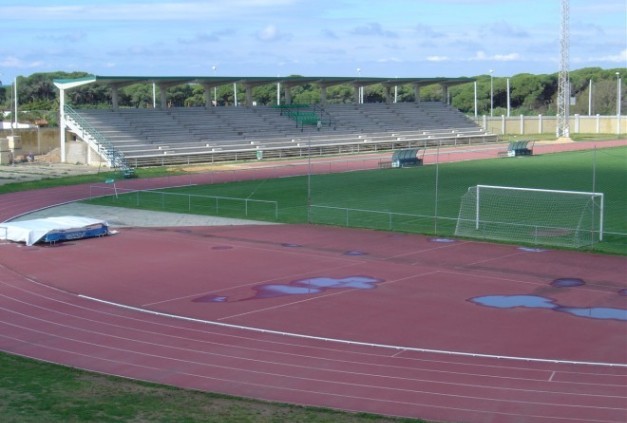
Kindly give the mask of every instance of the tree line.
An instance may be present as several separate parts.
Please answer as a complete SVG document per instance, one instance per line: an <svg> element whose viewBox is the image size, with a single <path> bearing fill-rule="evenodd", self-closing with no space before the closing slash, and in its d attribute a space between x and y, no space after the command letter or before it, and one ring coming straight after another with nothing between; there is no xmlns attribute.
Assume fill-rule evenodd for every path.
<svg viewBox="0 0 627 423"><path fill-rule="evenodd" d="M506 78L481 75L474 77L477 84L477 109L479 115L490 114L490 91L492 91L492 113L497 116L506 114L508 93L507 86L509 80L509 102L511 115L555 115L558 86L558 73L536 75L523 73ZM617 113L618 85L619 69L606 69L592 67L570 71L571 99L571 114L613 115ZM51 72L34 74L18 78L17 85L19 120L45 125L56 125L59 106L58 91L53 83L53 79L72 79L90 76L84 72ZM449 87L447 94L438 83L420 88L421 101L448 101L454 107L471 116L475 112L475 90L473 82ZM93 83L68 91L66 101L75 108L111 108L111 90L106 84ZM196 84L182 84L167 89L166 98L169 107L196 107L205 105L203 86ZM137 83L119 89L119 107L140 108L151 108L153 104L153 88L151 83ZM317 84L311 83L291 88L292 102L298 104L314 104L320 102L320 89ZM327 102L333 104L354 103L354 87L349 84L327 87ZM11 121L14 104L13 85L0 85L0 109L3 119ZM277 101L276 85L265 85L254 88L253 99L257 105L275 105ZM364 87L364 103L381 103L385 101L385 90L381 83ZM216 87L215 96L218 106L232 106L235 102L233 85ZM396 90L397 102L411 102L415 100L412 85L399 85ZM237 98L245 98L244 88L239 84ZM626 84L621 84L621 98L625 99Z"/></svg>

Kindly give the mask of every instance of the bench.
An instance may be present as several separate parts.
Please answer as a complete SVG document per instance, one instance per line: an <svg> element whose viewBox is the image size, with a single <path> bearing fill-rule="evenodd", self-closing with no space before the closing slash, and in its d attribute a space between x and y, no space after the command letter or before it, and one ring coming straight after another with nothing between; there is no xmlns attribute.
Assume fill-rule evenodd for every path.
<svg viewBox="0 0 627 423"><path fill-rule="evenodd" d="M508 147L506 152L500 155L505 155L508 157L527 156L531 156L533 153L533 142L526 140L521 141L513 141L509 143Z"/></svg>
<svg viewBox="0 0 627 423"><path fill-rule="evenodd" d="M134 168L126 167L125 167L121 169L122 171L123 178L126 179L134 178L137 176Z"/></svg>
<svg viewBox="0 0 627 423"><path fill-rule="evenodd" d="M392 156L392 160L391 168L399 168L421 166L423 165L423 157L426 150L419 148L409 148L405 149L395 150Z"/></svg>

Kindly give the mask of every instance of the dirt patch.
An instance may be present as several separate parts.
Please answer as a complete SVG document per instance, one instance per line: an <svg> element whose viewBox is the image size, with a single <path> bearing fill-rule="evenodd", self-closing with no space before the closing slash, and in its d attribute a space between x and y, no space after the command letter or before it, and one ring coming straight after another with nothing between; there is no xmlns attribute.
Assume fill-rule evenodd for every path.
<svg viewBox="0 0 627 423"><path fill-rule="evenodd" d="M39 160L39 155L34 162L26 162L13 164L4 166L0 166L0 185L17 182L25 182L45 179L98 173L99 169L93 166L62 163L48 162Z"/></svg>

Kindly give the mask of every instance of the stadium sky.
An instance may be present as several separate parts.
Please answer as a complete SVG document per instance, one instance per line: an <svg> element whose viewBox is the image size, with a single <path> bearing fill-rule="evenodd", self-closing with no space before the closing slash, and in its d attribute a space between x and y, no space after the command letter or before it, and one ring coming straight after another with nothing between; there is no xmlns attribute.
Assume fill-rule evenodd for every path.
<svg viewBox="0 0 627 423"><path fill-rule="evenodd" d="M493 70L495 76L509 76L521 73L544 74L559 71L560 0L431 0L107 0L0 0L0 81L10 85L16 76L27 76L37 72L78 71L110 76L271 76L301 75L309 76L438 77L476 76ZM570 70L593 66L608 69L627 67L626 0L570 0Z"/></svg>

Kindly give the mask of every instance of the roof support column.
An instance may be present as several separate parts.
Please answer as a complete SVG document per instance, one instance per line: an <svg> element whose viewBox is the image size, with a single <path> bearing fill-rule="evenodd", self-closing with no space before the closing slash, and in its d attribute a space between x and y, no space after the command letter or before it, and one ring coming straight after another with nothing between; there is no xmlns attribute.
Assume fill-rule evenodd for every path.
<svg viewBox="0 0 627 423"><path fill-rule="evenodd" d="M112 84L111 87L112 103L112 107L114 110L118 110L119 106L119 88L116 84Z"/></svg>
<svg viewBox="0 0 627 423"><path fill-rule="evenodd" d="M321 93L320 102L323 106L327 104L327 86L325 85L320 85L321 91Z"/></svg>
<svg viewBox="0 0 627 423"><path fill-rule="evenodd" d="M415 103L420 103L420 84L415 83L414 85L413 83L414 95L415 99L414 100Z"/></svg>
<svg viewBox="0 0 627 423"><path fill-rule="evenodd" d="M386 104L390 104L392 102L391 97L391 88L389 85L385 85L384 87L385 91L385 102Z"/></svg>
<svg viewBox="0 0 627 423"><path fill-rule="evenodd" d="M291 87L288 83L284 83L284 90L285 104L287 105L291 105L292 103L291 91Z"/></svg>
<svg viewBox="0 0 627 423"><path fill-rule="evenodd" d="M253 97L252 95L253 85L249 84L245 84L246 106L247 107L251 107L253 104Z"/></svg>
<svg viewBox="0 0 627 423"><path fill-rule="evenodd" d="M450 103L449 100L449 86L446 84L443 83L439 85L442 87L442 94L441 101L446 104L448 105Z"/></svg>
<svg viewBox="0 0 627 423"><path fill-rule="evenodd" d="M66 163L65 145L66 147L66 131L65 108L65 88L59 88L60 108L60 159L61 163Z"/></svg>
<svg viewBox="0 0 627 423"><path fill-rule="evenodd" d="M160 106L158 106L162 109L166 109L167 107L167 96L166 94L167 86L166 86L162 84L158 84L159 89L160 93Z"/></svg>
<svg viewBox="0 0 627 423"><path fill-rule="evenodd" d="M205 105L206 108L210 108L212 104L211 90L211 86L208 84L201 84L203 88L203 97Z"/></svg>

